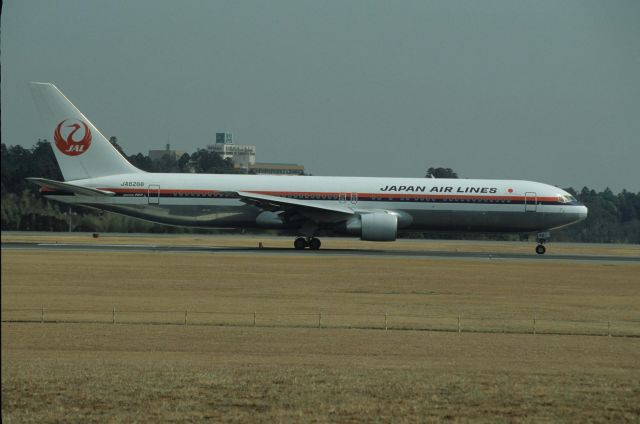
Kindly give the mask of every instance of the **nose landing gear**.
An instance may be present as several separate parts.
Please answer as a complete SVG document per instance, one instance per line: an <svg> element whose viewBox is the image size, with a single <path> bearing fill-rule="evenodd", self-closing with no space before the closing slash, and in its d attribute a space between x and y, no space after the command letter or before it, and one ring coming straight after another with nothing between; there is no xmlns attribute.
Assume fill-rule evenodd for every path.
<svg viewBox="0 0 640 424"><path fill-rule="evenodd" d="M542 233L538 233L536 237L536 241L538 244L535 249L536 253L540 255L545 254L546 250L546 248L544 245L550 237L550 233L548 232L540 232Z"/></svg>
<svg viewBox="0 0 640 424"><path fill-rule="evenodd" d="M301 237L297 237L294 242L294 248L297 250L302 250L308 247L311 250L319 250L321 246L321 241L314 237L307 237L309 238Z"/></svg>

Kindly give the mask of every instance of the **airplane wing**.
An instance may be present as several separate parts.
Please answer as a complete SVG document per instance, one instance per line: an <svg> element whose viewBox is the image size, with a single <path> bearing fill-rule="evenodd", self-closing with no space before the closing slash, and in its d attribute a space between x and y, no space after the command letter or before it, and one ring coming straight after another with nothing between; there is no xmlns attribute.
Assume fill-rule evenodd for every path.
<svg viewBox="0 0 640 424"><path fill-rule="evenodd" d="M112 196L116 194L114 192L92 188L84 187L58 181L41 178L30 177L25 179L46 189L52 189L58 191L65 191L80 195L91 196Z"/></svg>
<svg viewBox="0 0 640 424"><path fill-rule="evenodd" d="M308 218L315 220L332 220L339 217L345 218L356 213L351 209L343 206L331 205L322 205L312 201L288 198L279 196L275 196L249 192L236 192L242 202L253 205L267 211L273 211L271 212L282 211L292 213L296 212Z"/></svg>

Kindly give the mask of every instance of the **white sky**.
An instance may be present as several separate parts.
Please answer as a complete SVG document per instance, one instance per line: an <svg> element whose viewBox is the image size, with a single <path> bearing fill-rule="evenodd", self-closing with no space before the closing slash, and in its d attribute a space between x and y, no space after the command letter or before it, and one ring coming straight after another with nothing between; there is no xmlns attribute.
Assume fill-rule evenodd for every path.
<svg viewBox="0 0 640 424"><path fill-rule="evenodd" d="M258 162L298 162L315 175L339 175L423 177L428 166L453 167L462 177L530 179L562 186L640 190L640 1L516 1L510 0L418 1L170 1L5 0L1 16L2 104L2 143L29 146L50 135L41 130L27 87L27 81L54 82L106 136L115 135L128 154L162 148L169 137L172 147L190 152L214 141L215 131L233 131L236 142L257 145Z"/></svg>

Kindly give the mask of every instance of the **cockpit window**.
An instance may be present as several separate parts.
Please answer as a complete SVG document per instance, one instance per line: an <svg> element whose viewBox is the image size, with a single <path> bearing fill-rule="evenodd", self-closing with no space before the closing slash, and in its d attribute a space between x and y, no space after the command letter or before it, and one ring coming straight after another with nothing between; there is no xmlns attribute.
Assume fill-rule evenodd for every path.
<svg viewBox="0 0 640 424"><path fill-rule="evenodd" d="M572 196L567 194L565 195L558 195L559 202L562 203L568 204L577 203L577 200Z"/></svg>

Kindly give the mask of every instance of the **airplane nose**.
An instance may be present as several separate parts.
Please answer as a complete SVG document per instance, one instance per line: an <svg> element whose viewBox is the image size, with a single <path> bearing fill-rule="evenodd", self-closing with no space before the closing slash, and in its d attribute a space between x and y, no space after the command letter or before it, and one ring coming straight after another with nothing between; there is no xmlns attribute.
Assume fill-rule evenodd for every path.
<svg viewBox="0 0 640 424"><path fill-rule="evenodd" d="M581 221L587 218L588 214L588 208L585 206L581 206L578 212L578 217L580 221Z"/></svg>

